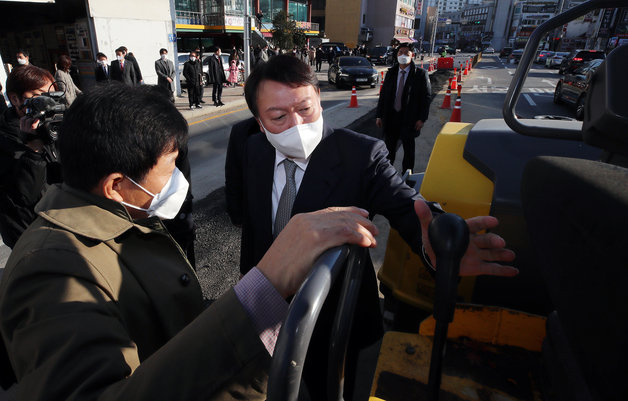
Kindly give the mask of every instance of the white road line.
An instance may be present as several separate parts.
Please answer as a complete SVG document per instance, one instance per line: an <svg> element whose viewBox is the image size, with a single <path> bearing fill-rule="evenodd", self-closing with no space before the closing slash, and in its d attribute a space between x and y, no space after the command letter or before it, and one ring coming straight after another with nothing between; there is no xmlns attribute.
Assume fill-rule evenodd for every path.
<svg viewBox="0 0 628 401"><path fill-rule="evenodd" d="M554 87L556 84L557 83L544 79L543 78L542 82L546 83L551 86Z"/></svg>
<svg viewBox="0 0 628 401"><path fill-rule="evenodd" d="M492 85L492 79L489 77L487 78L489 86L491 83Z"/></svg>
<svg viewBox="0 0 628 401"><path fill-rule="evenodd" d="M523 94L523 96L528 102L531 106L536 106L536 103L534 102L529 94Z"/></svg>

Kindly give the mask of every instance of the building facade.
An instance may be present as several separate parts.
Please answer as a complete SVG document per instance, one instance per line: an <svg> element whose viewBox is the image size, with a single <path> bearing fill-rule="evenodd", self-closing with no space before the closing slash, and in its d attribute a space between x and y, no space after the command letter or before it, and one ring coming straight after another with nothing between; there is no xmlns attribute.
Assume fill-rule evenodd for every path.
<svg viewBox="0 0 628 401"><path fill-rule="evenodd" d="M521 1L516 1L514 5L510 33L509 44L515 48L524 48L532 32L542 23L556 15L558 4L558 0L523 0Z"/></svg>

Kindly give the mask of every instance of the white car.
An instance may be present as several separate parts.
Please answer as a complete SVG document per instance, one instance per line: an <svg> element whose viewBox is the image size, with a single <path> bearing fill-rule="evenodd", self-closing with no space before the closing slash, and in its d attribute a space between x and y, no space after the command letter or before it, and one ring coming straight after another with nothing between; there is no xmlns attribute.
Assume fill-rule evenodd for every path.
<svg viewBox="0 0 628 401"><path fill-rule="evenodd" d="M565 57L569 55L569 52L557 52L552 56L546 59L546 68L558 68L561 64L564 58Z"/></svg>
<svg viewBox="0 0 628 401"><path fill-rule="evenodd" d="M492 47L488 47L482 51L485 54L493 54L495 53L495 49Z"/></svg>

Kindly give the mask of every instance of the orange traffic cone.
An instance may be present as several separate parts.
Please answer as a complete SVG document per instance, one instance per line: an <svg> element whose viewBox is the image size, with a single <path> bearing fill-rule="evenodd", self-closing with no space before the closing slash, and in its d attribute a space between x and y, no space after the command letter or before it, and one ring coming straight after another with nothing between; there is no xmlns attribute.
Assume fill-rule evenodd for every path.
<svg viewBox="0 0 628 401"><path fill-rule="evenodd" d="M384 79L384 73L382 70L381 74L381 78L379 91L380 95L383 87Z"/></svg>
<svg viewBox="0 0 628 401"><path fill-rule="evenodd" d="M461 97L462 84L459 84L457 88L458 93L458 97Z"/></svg>
<svg viewBox="0 0 628 401"><path fill-rule="evenodd" d="M461 67L458 71L458 78L457 76L458 83L462 83L462 69Z"/></svg>
<svg viewBox="0 0 628 401"><path fill-rule="evenodd" d="M472 64L473 64L472 60L469 60L469 71L471 71L473 67Z"/></svg>
<svg viewBox="0 0 628 401"><path fill-rule="evenodd" d="M453 111L451 115L450 122L461 122L461 98L457 96L455 103Z"/></svg>
<svg viewBox="0 0 628 401"><path fill-rule="evenodd" d="M352 87L352 92L349 106L347 107L350 108L358 108L359 106L358 107L357 95L355 86Z"/></svg>
<svg viewBox="0 0 628 401"><path fill-rule="evenodd" d="M441 109L451 109L451 87L448 87L447 91L444 98L443 102L441 106Z"/></svg>
<svg viewBox="0 0 628 401"><path fill-rule="evenodd" d="M430 61L428 69L428 72L432 72L433 70L433 65L431 61Z"/></svg>
<svg viewBox="0 0 628 401"><path fill-rule="evenodd" d="M468 74L468 63L469 62L465 63L465 68L463 74L465 76L469 75Z"/></svg>
<svg viewBox="0 0 628 401"><path fill-rule="evenodd" d="M451 89L453 90L457 90L457 79L455 74L454 74L451 85Z"/></svg>

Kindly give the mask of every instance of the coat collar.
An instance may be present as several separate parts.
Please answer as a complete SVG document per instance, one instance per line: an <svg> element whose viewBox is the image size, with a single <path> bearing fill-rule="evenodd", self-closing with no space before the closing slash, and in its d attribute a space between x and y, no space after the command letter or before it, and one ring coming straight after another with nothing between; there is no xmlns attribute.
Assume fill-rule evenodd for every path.
<svg viewBox="0 0 628 401"><path fill-rule="evenodd" d="M76 234L99 241L108 241L117 237L134 227L145 233L151 232L155 225L159 225L158 218L149 218L134 222L122 204L106 198L72 188L65 184L52 186L36 206L35 211L44 219L56 225ZM152 229L139 223L153 226Z"/></svg>

